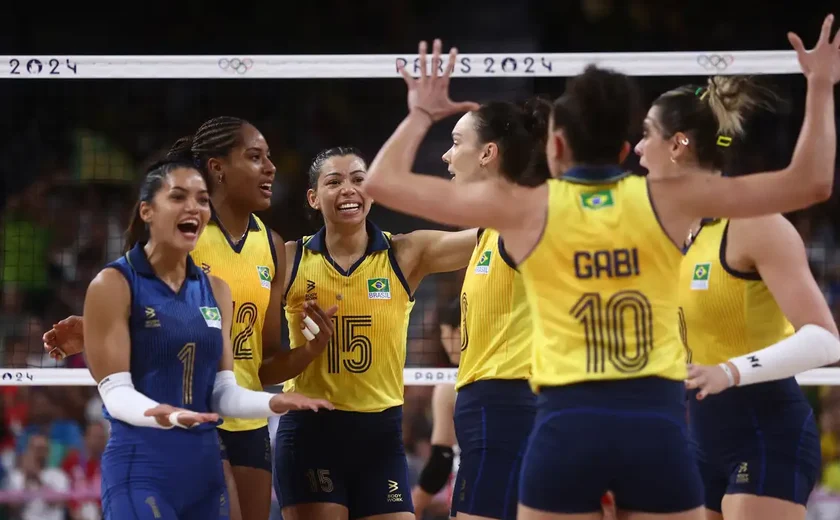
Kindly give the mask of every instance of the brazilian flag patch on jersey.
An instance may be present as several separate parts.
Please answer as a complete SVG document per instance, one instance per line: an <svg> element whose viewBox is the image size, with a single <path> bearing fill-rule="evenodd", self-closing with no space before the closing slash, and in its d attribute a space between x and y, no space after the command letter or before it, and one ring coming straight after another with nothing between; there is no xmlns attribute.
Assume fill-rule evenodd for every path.
<svg viewBox="0 0 840 520"><path fill-rule="evenodd" d="M614 206L614 201L611 190L602 190L595 192L581 194L581 201L583 208L588 209L595 210Z"/></svg>
<svg viewBox="0 0 840 520"><path fill-rule="evenodd" d="M261 286L262 287L267 289L271 289L271 283L270 268L266 266L256 266Z"/></svg>
<svg viewBox="0 0 840 520"><path fill-rule="evenodd" d="M208 327L220 329L222 328L221 315L219 309L216 307L200 307L201 313Z"/></svg>
<svg viewBox="0 0 840 520"><path fill-rule="evenodd" d="M372 279L368 279L367 283L368 289L368 295L369 299L391 299L390 286L388 278L374 278Z"/></svg>
<svg viewBox="0 0 840 520"><path fill-rule="evenodd" d="M492 257L492 251L486 249L481 255L476 266L475 271L476 274L489 274L490 269L490 265Z"/></svg>
<svg viewBox="0 0 840 520"><path fill-rule="evenodd" d="M694 265L694 270L692 274L691 287L692 290L708 290L709 286L709 280L711 267L711 263L698 263Z"/></svg>

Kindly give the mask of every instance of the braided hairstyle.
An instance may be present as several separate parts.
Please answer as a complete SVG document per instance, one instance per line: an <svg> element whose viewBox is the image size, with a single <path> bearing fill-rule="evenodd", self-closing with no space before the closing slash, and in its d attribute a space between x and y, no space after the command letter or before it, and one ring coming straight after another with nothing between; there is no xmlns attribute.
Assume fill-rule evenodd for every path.
<svg viewBox="0 0 840 520"><path fill-rule="evenodd" d="M194 164L204 178L210 191L215 184L209 177L208 161L213 158L225 157L236 147L242 144L242 128L250 123L244 119L228 116L222 116L208 120L201 125L194 135L180 138L172 146L166 155L167 160L188 161Z"/></svg>

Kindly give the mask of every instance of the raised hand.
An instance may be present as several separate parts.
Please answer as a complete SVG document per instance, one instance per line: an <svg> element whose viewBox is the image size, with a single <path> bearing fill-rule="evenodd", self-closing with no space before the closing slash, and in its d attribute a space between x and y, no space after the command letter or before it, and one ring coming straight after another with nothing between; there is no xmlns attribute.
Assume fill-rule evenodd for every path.
<svg viewBox="0 0 840 520"><path fill-rule="evenodd" d="M269 404L273 413L280 414L295 410L311 410L316 412L320 409L334 410L334 406L330 402L323 399L313 399L301 394L293 392L281 393L274 395L271 399Z"/></svg>
<svg viewBox="0 0 840 520"><path fill-rule="evenodd" d="M43 334L42 338L44 350L49 354L51 358L59 360L72 355L80 353L84 350L83 331L83 318L80 316L70 316L55 324L52 329Z"/></svg>
<svg viewBox="0 0 840 520"><path fill-rule="evenodd" d="M454 102L449 96L448 86L455 66L457 55L457 48L452 48L449 53L449 62L441 75L441 52L442 44L440 40L436 39L433 44L433 53L430 71L427 71L427 44L424 40L419 43L419 57L420 77L415 80L402 64L399 69L408 87L408 105L409 111L417 111L425 113L434 123L451 115L479 109L479 104L472 102Z"/></svg>
<svg viewBox="0 0 840 520"><path fill-rule="evenodd" d="M175 426L190 428L202 423L216 423L220 420L218 414L214 413L200 413L178 408L165 404L160 404L144 412L144 416L153 417L162 427L169 428ZM177 413L177 417L172 414ZM175 424L174 420L178 423Z"/></svg>
<svg viewBox="0 0 840 520"><path fill-rule="evenodd" d="M809 81L819 80L830 81L832 85L840 82L840 30L835 34L832 41L831 32L835 15L830 14L824 20L818 41L811 51L806 50L800 37L792 32L788 32L788 38L795 51L803 73Z"/></svg>

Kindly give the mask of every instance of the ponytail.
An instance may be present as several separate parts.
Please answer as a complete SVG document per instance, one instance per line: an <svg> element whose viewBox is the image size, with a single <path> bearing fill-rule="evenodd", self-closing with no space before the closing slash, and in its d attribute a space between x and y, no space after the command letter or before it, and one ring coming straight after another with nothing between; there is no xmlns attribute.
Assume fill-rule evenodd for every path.
<svg viewBox="0 0 840 520"><path fill-rule="evenodd" d="M662 94L652 105L659 108L658 125L661 129L663 138L669 139L680 131L688 136L698 162L702 167L720 170L727 169L731 160L733 145L741 144L746 133L746 118L758 107L773 112L780 98L769 89L758 84L752 77L717 76L709 78L706 85L686 85Z"/></svg>
<svg viewBox="0 0 840 520"><path fill-rule="evenodd" d="M135 205L133 210L131 219L124 233L124 244L123 253L126 253L135 247L139 243L144 243L148 241L149 235L147 224L141 219L140 212L141 201L138 201Z"/></svg>
<svg viewBox="0 0 840 520"><path fill-rule="evenodd" d="M744 123L747 113L760 106L769 110L774 109L770 101L776 97L771 91L759 86L751 77L737 76L715 76L708 79L705 93L701 92L700 97L707 97L708 104L718 124L718 135L730 137L741 137L744 133Z"/></svg>
<svg viewBox="0 0 840 520"><path fill-rule="evenodd" d="M539 96L528 99L523 106L525 128L531 136L532 146L529 164L518 183L527 186L538 186L550 178L550 172L546 152L546 144L550 118L553 108L552 101Z"/></svg>

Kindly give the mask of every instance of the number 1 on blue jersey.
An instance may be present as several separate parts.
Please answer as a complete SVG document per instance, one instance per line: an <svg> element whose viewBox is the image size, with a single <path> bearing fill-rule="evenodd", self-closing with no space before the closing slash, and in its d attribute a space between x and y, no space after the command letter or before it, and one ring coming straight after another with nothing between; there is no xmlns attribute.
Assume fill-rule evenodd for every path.
<svg viewBox="0 0 840 520"><path fill-rule="evenodd" d="M178 354L178 358L181 362L183 366L182 387L183 385L183 405L187 405L192 404L193 396L193 383L196 348L196 344L192 342L184 345Z"/></svg>

